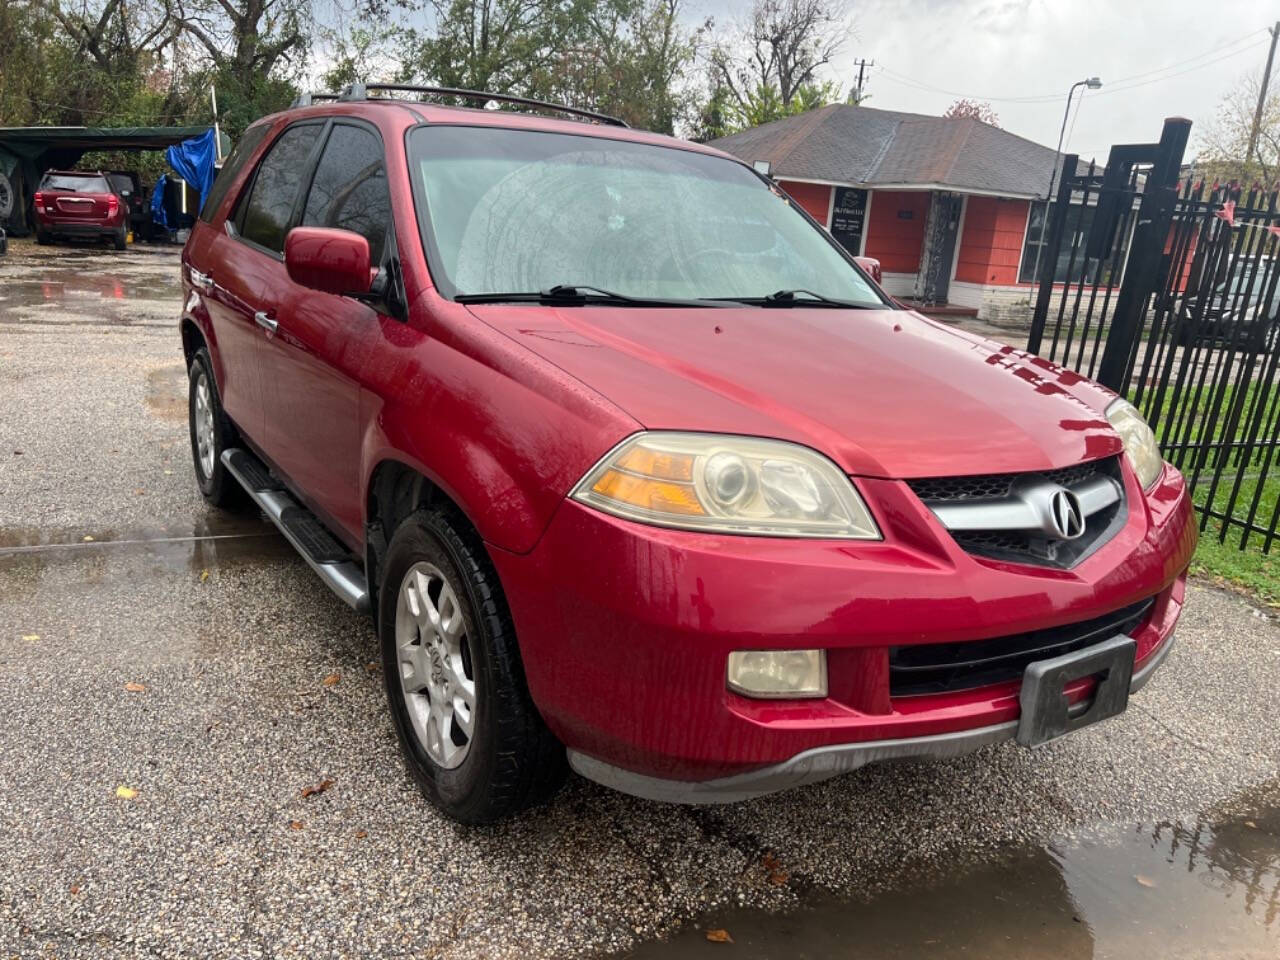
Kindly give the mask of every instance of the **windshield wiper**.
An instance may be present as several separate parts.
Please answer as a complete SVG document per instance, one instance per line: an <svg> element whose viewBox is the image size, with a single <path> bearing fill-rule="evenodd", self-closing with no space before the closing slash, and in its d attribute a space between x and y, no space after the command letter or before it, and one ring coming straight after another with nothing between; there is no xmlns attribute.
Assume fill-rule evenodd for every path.
<svg viewBox="0 0 1280 960"><path fill-rule="evenodd" d="M779 290L764 297L761 301L764 305L775 306L808 306L817 305L856 309L877 309L872 305L829 297L804 288L795 288Z"/></svg>
<svg viewBox="0 0 1280 960"><path fill-rule="evenodd" d="M453 299L463 303L482 303L519 302L565 305L603 304L607 305L649 307L683 306L702 307L720 307L728 305L715 300L699 299L676 299L630 296L590 285L574 284L558 284L544 290L523 292L459 294Z"/></svg>

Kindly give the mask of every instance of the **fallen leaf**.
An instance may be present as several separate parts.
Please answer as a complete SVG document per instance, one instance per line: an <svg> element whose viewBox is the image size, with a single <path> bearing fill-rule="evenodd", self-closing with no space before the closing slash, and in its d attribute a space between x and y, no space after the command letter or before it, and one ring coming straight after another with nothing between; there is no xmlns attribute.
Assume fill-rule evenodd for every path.
<svg viewBox="0 0 1280 960"><path fill-rule="evenodd" d="M328 790L334 785L334 781L330 779L324 779L317 784L305 787L301 791L301 797L306 798L320 794Z"/></svg>
<svg viewBox="0 0 1280 960"><path fill-rule="evenodd" d="M137 795L137 790L123 785L121 785L116 788L115 794L118 798L127 800L134 799Z"/></svg>
<svg viewBox="0 0 1280 960"><path fill-rule="evenodd" d="M782 867L781 863L773 853L766 853L762 858L762 863L766 870L768 882L772 885L777 886L785 885L788 881L788 874Z"/></svg>
<svg viewBox="0 0 1280 960"><path fill-rule="evenodd" d="M164 475L172 475L173 471L168 469L163 470Z"/></svg>
<svg viewBox="0 0 1280 960"><path fill-rule="evenodd" d="M82 888L80 884L77 883L70 886L69 891L72 895L77 895L81 892Z"/></svg>
<svg viewBox="0 0 1280 960"><path fill-rule="evenodd" d="M142 488L135 488L135 495L145 495L146 491Z"/></svg>
<svg viewBox="0 0 1280 960"><path fill-rule="evenodd" d="M322 681L324 686L329 687L335 686L340 680L340 674L336 672L328 675Z"/></svg>
<svg viewBox="0 0 1280 960"><path fill-rule="evenodd" d="M289 822L289 828L292 830L303 830L303 823L297 820L293 820Z"/></svg>
<svg viewBox="0 0 1280 960"><path fill-rule="evenodd" d="M36 642L40 640L40 635L36 634L27 634L22 636L22 639L26 642Z"/></svg>
<svg viewBox="0 0 1280 960"><path fill-rule="evenodd" d="M14 450L12 454L16 456L19 455L23 455L24 451L20 450Z"/></svg>
<svg viewBox="0 0 1280 960"><path fill-rule="evenodd" d="M368 835L367 831L363 829L359 829L355 831L355 837L358 839L365 839Z"/></svg>
<svg viewBox="0 0 1280 960"><path fill-rule="evenodd" d="M140 682L126 682L124 686L125 690L132 693L138 693L146 691L146 686Z"/></svg>
<svg viewBox="0 0 1280 960"><path fill-rule="evenodd" d="M1135 880L1142 886L1150 888L1155 888L1157 885L1156 881L1144 875L1139 874L1135 876Z"/></svg>
<svg viewBox="0 0 1280 960"><path fill-rule="evenodd" d="M370 672L376 672L379 668L380 664L376 661L372 661L365 664L365 669Z"/></svg>
<svg viewBox="0 0 1280 960"><path fill-rule="evenodd" d="M724 929L708 929L705 934L706 940L710 942L721 943L733 943L734 941L728 931Z"/></svg>
<svg viewBox="0 0 1280 960"><path fill-rule="evenodd" d="M208 569L203 569L201 573L200 580L202 582L206 582L209 578L209 573Z"/></svg>
<svg viewBox="0 0 1280 960"><path fill-rule="evenodd" d="M1249 820L1244 821L1244 825L1252 829L1257 829L1257 825L1255 821Z"/></svg>
<svg viewBox="0 0 1280 960"><path fill-rule="evenodd" d="M82 538L82 542L94 542L94 537L90 535L86 535Z"/></svg>

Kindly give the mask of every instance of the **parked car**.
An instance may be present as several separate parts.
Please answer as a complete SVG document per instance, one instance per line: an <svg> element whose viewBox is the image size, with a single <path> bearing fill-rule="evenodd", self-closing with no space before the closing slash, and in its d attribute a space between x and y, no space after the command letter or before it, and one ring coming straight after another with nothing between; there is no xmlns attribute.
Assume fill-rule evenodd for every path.
<svg viewBox="0 0 1280 960"><path fill-rule="evenodd" d="M1240 261L1231 276L1217 283L1201 309L1197 295L1186 296L1179 304L1178 343L1184 347L1208 341L1258 353L1272 353L1280 342L1280 282L1276 281L1272 261L1264 261L1256 267L1252 262Z"/></svg>
<svg viewBox="0 0 1280 960"><path fill-rule="evenodd" d="M103 172L50 170L43 175L34 197L37 243L47 244L58 238L98 238L110 240L118 251L126 248L128 227L126 207Z"/></svg>
<svg viewBox="0 0 1280 960"><path fill-rule="evenodd" d="M106 174L110 184L121 200L127 212L129 229L137 237L142 236L150 221L149 197L143 187L140 177L136 171L111 171Z"/></svg>
<svg viewBox="0 0 1280 960"><path fill-rule="evenodd" d="M409 772L431 802L461 822L491 821L549 795L569 765L588 778L643 797L686 802L732 801L818 780L888 757L947 757L1010 738L1030 747L1120 712L1168 655L1197 535L1187 488L1135 408L1109 391L1051 363L894 306L842 248L750 167L709 147L635 130L595 115L570 119L363 96L358 86L337 102L294 108L251 125L219 176L183 251L181 337L189 371L191 445L198 487L211 505L257 504L338 597L375 620L390 711Z"/></svg>

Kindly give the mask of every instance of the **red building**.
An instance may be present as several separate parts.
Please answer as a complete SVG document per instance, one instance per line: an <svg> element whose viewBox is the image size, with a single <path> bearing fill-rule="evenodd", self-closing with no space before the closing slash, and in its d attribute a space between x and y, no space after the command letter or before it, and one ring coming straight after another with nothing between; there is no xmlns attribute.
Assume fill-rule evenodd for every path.
<svg viewBox="0 0 1280 960"><path fill-rule="evenodd" d="M851 252L880 259L888 292L926 304L967 308L992 321L1024 316L1028 310L1047 192L1057 158L1056 151L972 118L944 118L836 104L722 138L711 144L752 164L766 163L781 186ZM1068 264L1056 265L1065 281ZM1077 216L1090 217L1091 208Z"/></svg>

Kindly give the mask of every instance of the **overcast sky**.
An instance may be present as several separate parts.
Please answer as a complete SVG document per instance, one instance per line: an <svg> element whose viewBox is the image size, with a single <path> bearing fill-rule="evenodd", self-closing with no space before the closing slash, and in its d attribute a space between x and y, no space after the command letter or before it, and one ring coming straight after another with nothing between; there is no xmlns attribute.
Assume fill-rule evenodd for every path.
<svg viewBox="0 0 1280 960"><path fill-rule="evenodd" d="M1057 142L1068 90L1074 81L1095 75L1103 79L1103 89L1086 93L1065 150L1104 160L1110 144L1157 140L1163 117L1184 116L1194 121L1189 157L1197 151L1196 129L1210 120L1222 96L1247 72L1261 73L1267 51L1267 27L1280 17L1280 2L1238 0L1141 2L1096 0L856 0L851 5L853 35L832 75L847 91L856 77L855 58L875 60L866 88L872 96L867 106L940 115L959 96L990 101L1005 129L1053 147ZM687 0L690 20L710 15L725 26L750 5L744 0Z"/></svg>

